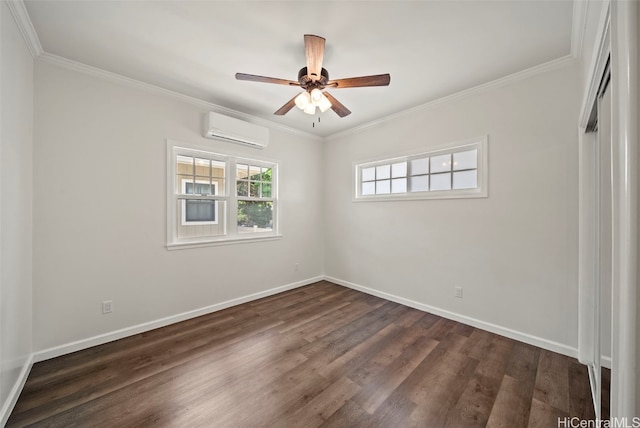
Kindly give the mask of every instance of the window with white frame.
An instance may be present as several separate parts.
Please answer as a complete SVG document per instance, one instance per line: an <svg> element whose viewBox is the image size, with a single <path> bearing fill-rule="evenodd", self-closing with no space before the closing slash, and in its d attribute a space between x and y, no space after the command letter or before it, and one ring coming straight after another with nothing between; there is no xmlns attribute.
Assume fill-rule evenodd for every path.
<svg viewBox="0 0 640 428"><path fill-rule="evenodd" d="M211 152L168 142L168 171L167 190L168 194L167 227L167 245L168 249L208 245L239 240L264 239L277 237L277 162L249 159Z"/></svg>
<svg viewBox="0 0 640 428"><path fill-rule="evenodd" d="M355 163L355 200L384 200L487 197L487 138L483 137L462 143L455 143L444 145L427 152L415 153L391 158Z"/></svg>

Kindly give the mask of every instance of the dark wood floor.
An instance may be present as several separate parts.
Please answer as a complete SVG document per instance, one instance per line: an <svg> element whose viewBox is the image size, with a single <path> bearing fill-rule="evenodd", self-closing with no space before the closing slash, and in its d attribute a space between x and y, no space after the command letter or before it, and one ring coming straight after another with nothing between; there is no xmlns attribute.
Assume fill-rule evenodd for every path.
<svg viewBox="0 0 640 428"><path fill-rule="evenodd" d="M131 337L35 364L7 426L88 427L409 427L557 427L557 417L594 418L586 369L577 360L326 282L318 283Z"/></svg>

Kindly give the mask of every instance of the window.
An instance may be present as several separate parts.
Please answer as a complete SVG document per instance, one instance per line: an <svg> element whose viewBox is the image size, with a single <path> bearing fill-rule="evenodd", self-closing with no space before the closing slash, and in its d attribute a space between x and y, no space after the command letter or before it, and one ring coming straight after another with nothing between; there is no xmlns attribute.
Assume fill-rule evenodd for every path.
<svg viewBox="0 0 640 428"><path fill-rule="evenodd" d="M168 142L168 180L167 245L168 249L183 248L244 240L271 239L277 236L277 191L277 163L268 161L248 159L210 152L190 147L180 146L172 142Z"/></svg>
<svg viewBox="0 0 640 428"><path fill-rule="evenodd" d="M355 200L383 200L457 198L487 197L487 139L484 137L463 143L448 144L430 152L416 153L394 158L359 163L355 164Z"/></svg>

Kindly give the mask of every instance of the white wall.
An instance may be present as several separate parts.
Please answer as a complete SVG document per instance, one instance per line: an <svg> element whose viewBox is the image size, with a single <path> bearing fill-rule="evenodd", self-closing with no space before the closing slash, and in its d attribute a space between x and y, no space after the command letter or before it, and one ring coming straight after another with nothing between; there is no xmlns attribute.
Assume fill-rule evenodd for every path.
<svg viewBox="0 0 640 428"><path fill-rule="evenodd" d="M272 129L269 148L261 150L201 138L201 121L206 108L169 97L68 69L39 59L35 69L36 117L34 156L35 178L34 237L34 347L39 351L110 332L316 277L323 273L322 226L322 144L310 137ZM280 220L284 238L275 241L170 251L166 249L166 138L210 146L212 150L280 161ZM107 315L101 314L101 301L113 299L114 313Z"/></svg>
<svg viewBox="0 0 640 428"><path fill-rule="evenodd" d="M435 104L351 134L335 137L327 143L325 159L326 238L325 243L325 271L328 276L509 329L558 345L564 351L575 350L577 343L577 243L578 171L577 154L578 66L572 65L445 103ZM352 202L353 182L352 162L379 156L391 156L408 150L427 151L431 146L486 135L489 139L489 198L477 199L382 202ZM464 287L464 299L454 299L454 286Z"/></svg>
<svg viewBox="0 0 640 428"><path fill-rule="evenodd" d="M32 208L33 187L32 176L33 122L33 61L5 1L0 3L1 33L1 62L0 172L0 274L0 405L5 412L17 396L11 396L11 391L21 380L20 373L29 364L32 348ZM8 415L0 414L0 419Z"/></svg>

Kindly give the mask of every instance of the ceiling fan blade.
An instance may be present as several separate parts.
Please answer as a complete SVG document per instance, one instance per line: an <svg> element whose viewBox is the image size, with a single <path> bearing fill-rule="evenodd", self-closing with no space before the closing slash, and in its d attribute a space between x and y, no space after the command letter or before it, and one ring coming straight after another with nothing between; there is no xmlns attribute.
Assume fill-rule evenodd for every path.
<svg viewBox="0 0 640 428"><path fill-rule="evenodd" d="M328 98L331 103L331 109L335 112L341 117L344 117L352 113L351 112L348 108L347 108L334 97L330 94L327 92L323 92L326 97Z"/></svg>
<svg viewBox="0 0 640 428"><path fill-rule="evenodd" d="M295 99L296 99L298 95L296 95L279 109L275 112L274 111L274 115L284 115L290 111L295 105Z"/></svg>
<svg viewBox="0 0 640 428"><path fill-rule="evenodd" d="M321 37L308 34L304 36L305 49L307 68L307 72L310 79L315 82L321 77L321 73L325 46L325 39Z"/></svg>
<svg viewBox="0 0 640 428"><path fill-rule="evenodd" d="M390 82L390 74L379 74L381 75L376 75L357 77L352 78L338 79L327 82L326 86L332 86L336 88L366 87L373 86L388 86Z"/></svg>
<svg viewBox="0 0 640 428"><path fill-rule="evenodd" d="M278 84L285 85L300 86L299 82L283 79L268 77L249 74L241 73L236 73L235 77L238 80L252 81L257 82Z"/></svg>

